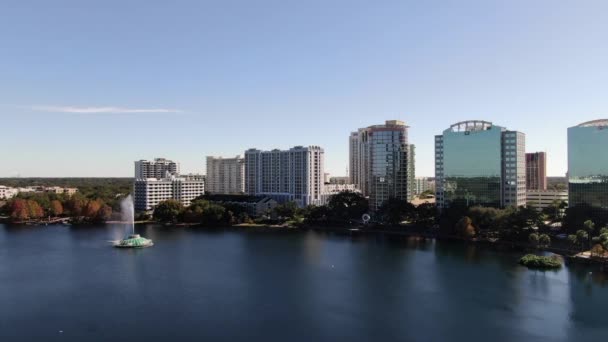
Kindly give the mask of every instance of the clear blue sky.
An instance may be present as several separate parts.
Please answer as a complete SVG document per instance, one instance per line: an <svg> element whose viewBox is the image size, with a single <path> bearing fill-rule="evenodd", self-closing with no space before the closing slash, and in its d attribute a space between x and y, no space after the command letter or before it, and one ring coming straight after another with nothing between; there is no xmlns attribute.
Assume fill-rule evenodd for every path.
<svg viewBox="0 0 608 342"><path fill-rule="evenodd" d="M132 176L134 160L161 156L180 161L184 171L203 172L205 155L235 156L248 148L285 148L296 145L319 145L325 148L327 170L336 176L346 173L349 132L360 127L381 123L386 119L400 119L410 124L410 140L417 145L417 176L433 176L433 136L459 120L484 119L527 134L527 151L548 151L548 175L563 175L566 171L566 128L584 121L608 116L608 2L539 0L471 1L286 1L126 1L48 1L4 0L0 6L0 176Z"/></svg>

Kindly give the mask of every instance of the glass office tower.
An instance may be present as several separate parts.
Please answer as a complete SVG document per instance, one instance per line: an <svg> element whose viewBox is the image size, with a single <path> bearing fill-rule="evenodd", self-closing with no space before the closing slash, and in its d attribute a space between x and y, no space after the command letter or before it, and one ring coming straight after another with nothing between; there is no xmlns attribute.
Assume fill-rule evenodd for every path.
<svg viewBox="0 0 608 342"><path fill-rule="evenodd" d="M375 212L388 198L396 198L408 201L412 199L415 185L415 170L414 166L415 152L414 145L408 143L408 126L397 120L387 120L384 125L376 125L360 129L349 137L351 148L350 157L351 175L357 175L353 178L357 187L364 195L369 197L370 209Z"/></svg>
<svg viewBox="0 0 608 342"><path fill-rule="evenodd" d="M586 122L574 127L568 128L568 169L569 191L569 206L574 207L586 205L591 207L596 211L601 212L604 216L608 211L608 119L603 119Z"/></svg>
<svg viewBox="0 0 608 342"><path fill-rule="evenodd" d="M525 205L526 198L525 181L525 134L509 130L486 121L472 120L456 123L435 138L436 199L439 208L445 208L454 205L500 207Z"/></svg>

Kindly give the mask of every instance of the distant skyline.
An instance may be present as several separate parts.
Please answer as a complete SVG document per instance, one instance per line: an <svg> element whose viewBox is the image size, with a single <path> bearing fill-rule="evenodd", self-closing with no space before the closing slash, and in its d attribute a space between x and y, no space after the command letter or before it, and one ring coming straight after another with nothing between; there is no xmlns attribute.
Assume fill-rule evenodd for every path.
<svg viewBox="0 0 608 342"><path fill-rule="evenodd" d="M326 170L335 176L345 175L348 162L348 136L356 129L395 119L410 125L409 142L416 145L416 176L434 176L434 137L455 122L478 118L526 134L526 152L547 151L547 176L564 176L567 170L567 128L586 121L608 117L608 98L606 94L608 47L604 40L608 36L607 1L379 1L178 1L21 1L0 3L0 39L3 49L0 71L0 177L87 177L132 177L135 160L163 157L180 162L182 171L204 173L205 156L241 156L247 148L285 149L298 145L317 145L325 148Z"/></svg>

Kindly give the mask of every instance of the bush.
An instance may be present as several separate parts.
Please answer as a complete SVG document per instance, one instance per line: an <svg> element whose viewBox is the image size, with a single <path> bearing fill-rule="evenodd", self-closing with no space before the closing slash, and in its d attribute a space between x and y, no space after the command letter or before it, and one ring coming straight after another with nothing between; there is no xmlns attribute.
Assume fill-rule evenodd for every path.
<svg viewBox="0 0 608 342"><path fill-rule="evenodd" d="M562 264L562 259L556 255L550 256L539 256L532 254L528 254L519 259L519 264L520 264L529 268L542 269L552 269L561 268Z"/></svg>

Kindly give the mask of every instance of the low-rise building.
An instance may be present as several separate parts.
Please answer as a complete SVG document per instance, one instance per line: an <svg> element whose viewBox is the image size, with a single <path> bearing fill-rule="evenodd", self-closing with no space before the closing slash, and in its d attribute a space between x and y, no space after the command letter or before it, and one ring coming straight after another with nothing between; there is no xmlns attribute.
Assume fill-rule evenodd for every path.
<svg viewBox="0 0 608 342"><path fill-rule="evenodd" d="M202 175L191 175L173 176L166 178L159 179L155 178L136 179L134 183L134 206L136 211L148 211L152 210L161 202L170 199L174 199L179 201L185 206L189 206L193 199L204 194L204 179Z"/></svg>
<svg viewBox="0 0 608 342"><path fill-rule="evenodd" d="M527 190L527 205L541 210L548 207L552 205L557 201L561 203L562 202L568 203L568 190Z"/></svg>
<svg viewBox="0 0 608 342"><path fill-rule="evenodd" d="M341 192L348 191L359 192L356 187L355 184L325 184L324 189L324 194L328 196L330 196Z"/></svg>
<svg viewBox="0 0 608 342"><path fill-rule="evenodd" d="M278 204L275 200L267 196L236 195L212 195L204 195L204 199L211 202L225 205L228 204L241 206L246 209L249 216L254 217L258 217L271 212Z"/></svg>
<svg viewBox="0 0 608 342"><path fill-rule="evenodd" d="M17 188L18 193L29 193L40 192L44 192L44 187L40 186L28 186L26 187L21 187Z"/></svg>
<svg viewBox="0 0 608 342"><path fill-rule="evenodd" d="M333 176L335 177L330 177L329 182L331 184L353 184L351 183L350 182L350 178L347 176Z"/></svg>
<svg viewBox="0 0 608 342"><path fill-rule="evenodd" d="M430 196L427 198L415 198L411 201L410 202L412 205L417 206L424 204L429 204L436 205L436 201L434 196Z"/></svg>
<svg viewBox="0 0 608 342"><path fill-rule="evenodd" d="M19 193L18 189L16 188L11 187L3 186L0 185L0 199L9 199L13 197Z"/></svg>
<svg viewBox="0 0 608 342"><path fill-rule="evenodd" d="M70 196L78 192L77 188L62 187L56 186L52 186L50 187L44 187L43 191L47 193L64 194L66 194Z"/></svg>

